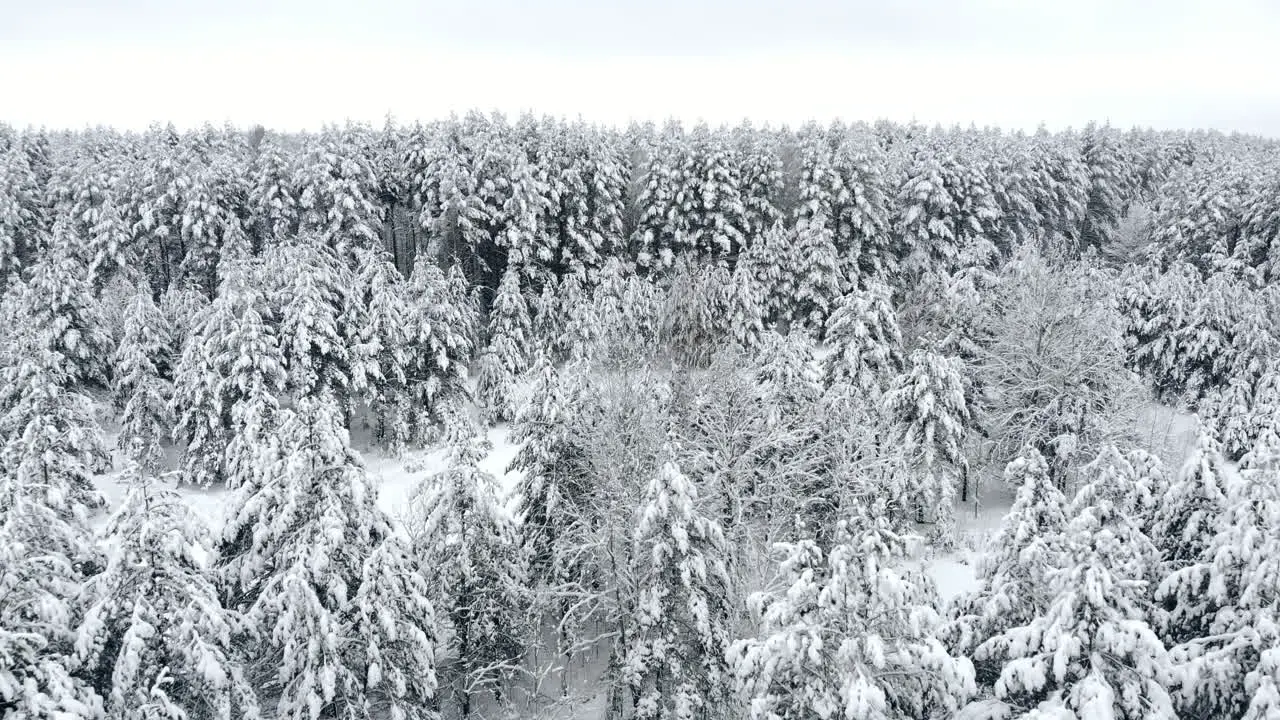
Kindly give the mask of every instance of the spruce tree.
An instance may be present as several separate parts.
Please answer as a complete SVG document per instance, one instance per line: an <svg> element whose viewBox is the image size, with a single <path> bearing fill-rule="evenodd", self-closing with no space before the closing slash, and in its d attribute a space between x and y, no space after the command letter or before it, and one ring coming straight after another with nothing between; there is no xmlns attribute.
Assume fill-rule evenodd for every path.
<svg viewBox="0 0 1280 720"><path fill-rule="evenodd" d="M0 589L0 676L0 711L7 717L95 720L102 716L102 700L78 675L73 646L81 584L93 571L95 553L84 517L86 509L63 506L65 495L56 477L20 475L7 469L0 473Z"/></svg>
<svg viewBox="0 0 1280 720"><path fill-rule="evenodd" d="M251 286L253 276L247 269L225 281L217 298L199 312L175 373L172 408L177 419L174 437L185 443L182 464L185 481L206 486L222 481L233 487L245 481L244 473L252 470L254 448L273 427L273 418L285 383L283 354L275 333L264 315L266 303L260 292Z"/></svg>
<svg viewBox="0 0 1280 720"><path fill-rule="evenodd" d="M298 239L296 243L274 249L266 258L260 276L271 283L266 292L277 322L276 334L284 364L287 389L296 396L329 395L350 403L353 358L352 337L356 331L349 324L352 319L348 311L351 290L354 280L347 265L334 249L317 236L308 235Z"/></svg>
<svg viewBox="0 0 1280 720"><path fill-rule="evenodd" d="M1274 580L1280 573L1280 538L1275 529L1280 510L1280 436L1269 432L1242 461L1239 476L1227 475L1229 507L1218 519L1216 530L1199 560L1166 576L1158 588L1157 597L1177 599L1176 612L1165 616L1167 634L1183 641L1172 650L1180 666L1180 706L1187 714L1212 719L1243 717L1252 696L1265 704L1270 663L1280 642L1274 610L1280 595Z"/></svg>
<svg viewBox="0 0 1280 720"><path fill-rule="evenodd" d="M828 386L840 383L848 383L873 400L883 394L892 378L904 369L903 342L895 311L891 304L891 291L888 286L874 282L864 290L856 290L843 297L827 321L825 332L826 340L834 349L825 361L825 379Z"/></svg>
<svg viewBox="0 0 1280 720"><path fill-rule="evenodd" d="M1059 566L1064 548L1063 533L1067 524L1065 497L1052 481L1046 461L1034 448L1028 447L1005 467L1004 476L1006 484L1018 488L1014 503L992 541L992 552L983 556L977 570L981 585L979 589L958 599L953 606L953 617L944 630L954 650L968 656L980 645L1008 630L1029 623L1047 611L1053 597L1048 590L1049 575ZM994 683L1001 668L999 662L987 657L976 662L979 680L988 687Z"/></svg>
<svg viewBox="0 0 1280 720"><path fill-rule="evenodd" d="M460 272L452 272L447 276L426 257L420 256L407 286L408 313L404 325L406 391L403 409L409 436L416 442L425 439L432 427L443 423L442 404L465 394L466 369L475 346L476 310Z"/></svg>
<svg viewBox="0 0 1280 720"><path fill-rule="evenodd" d="M911 355L908 369L894 377L884 399L898 436L910 457L916 481L907 498L918 521L928 518L937 524L936 533L945 544L952 541L956 484L965 459L962 450L970 410L961 375L959 361L925 349L917 349Z"/></svg>

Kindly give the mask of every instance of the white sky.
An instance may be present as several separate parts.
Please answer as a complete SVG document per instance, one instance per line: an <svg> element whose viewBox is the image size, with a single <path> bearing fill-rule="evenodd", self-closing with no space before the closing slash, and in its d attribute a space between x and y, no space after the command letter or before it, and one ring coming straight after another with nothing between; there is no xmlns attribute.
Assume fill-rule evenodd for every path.
<svg viewBox="0 0 1280 720"><path fill-rule="evenodd" d="M1055 129L1096 119L1119 126L1206 127L1280 136L1280 0L650 0L489 0L348 2L223 0L0 0L0 122L78 128L99 123L138 129L155 120L187 127L207 121L293 130L351 119L379 123L388 111L404 122L473 109L539 112L620 124L632 119L680 118L735 123L747 117L757 124L886 118L1032 129L1042 122Z"/></svg>

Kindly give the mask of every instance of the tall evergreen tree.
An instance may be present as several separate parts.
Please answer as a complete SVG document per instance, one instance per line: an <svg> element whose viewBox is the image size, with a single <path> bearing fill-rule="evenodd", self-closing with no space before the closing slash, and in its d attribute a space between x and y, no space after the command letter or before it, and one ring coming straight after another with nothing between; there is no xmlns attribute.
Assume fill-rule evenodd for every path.
<svg viewBox="0 0 1280 720"><path fill-rule="evenodd" d="M1047 611L1053 599L1047 588L1050 575L1060 564L1064 547L1063 533L1067 524L1065 497L1052 481L1046 461L1033 447L1026 447L1022 454L1007 465L1004 472L1005 483L1018 488L1014 503L992 542L993 551L983 557L978 569L981 586L977 591L963 596L953 605L953 617L944 630L954 650L971 657L975 649L992 638L1013 628L1029 623ZM976 662L979 680L986 686L994 685L1001 668L999 659L984 657Z"/></svg>
<svg viewBox="0 0 1280 720"><path fill-rule="evenodd" d="M429 588L386 515L376 505L377 494L359 457L350 447L337 400L324 396L301 398L294 409L284 411L277 442L261 449L261 471L238 489L222 537L219 556L226 604L244 613L253 631L248 638L251 676L259 683L263 701L274 701L277 717L313 720L328 717L363 717L384 711L397 718L427 719L436 717L435 648L439 635Z"/></svg>
<svg viewBox="0 0 1280 720"><path fill-rule="evenodd" d="M178 420L173 436L185 443L182 464L187 482L208 486L221 481L234 487L245 481L244 474L253 470L255 448L272 427L285 382L283 354L275 333L263 313L267 311L262 294L252 286L251 270L225 280L218 297L198 314L175 373L172 409Z"/></svg>
<svg viewBox="0 0 1280 720"><path fill-rule="evenodd" d="M512 519L500 504L496 479L476 466L484 450L475 440L452 446L449 468L428 478L414 494L414 548L423 565L427 586L435 588L434 601L446 618L451 632L449 650L454 663L449 670L463 717L470 717L475 696L489 688L502 700L502 684L518 668L525 649L527 626L528 566Z"/></svg>
<svg viewBox="0 0 1280 720"><path fill-rule="evenodd" d="M934 587L924 574L902 568L906 547L904 539L890 531L884 519L859 518L853 522L841 521L837 542L826 556L812 540L780 545L785 586L778 592L753 596L751 603L763 622L761 636L734 643L729 655L738 689L748 701L751 719L821 717L871 718L890 717L933 717L954 711L974 693L973 667L967 659L951 656L933 634L938 622Z"/></svg>
<svg viewBox="0 0 1280 720"><path fill-rule="evenodd" d="M952 540L956 486L964 459L962 447L970 412L957 360L925 349L918 349L911 354L909 367L894 378L885 398L886 408L893 418L896 430L910 456L916 477L906 498L918 520L930 519L937 524L937 532L944 543Z"/></svg>
<svg viewBox="0 0 1280 720"><path fill-rule="evenodd" d="M174 491L160 487L154 478L135 466L130 472L128 494L104 530L111 549L104 571L89 580L85 590L88 606L78 630L75 654L84 674L104 699L109 717L136 719L148 718L229 720L257 715L257 696L236 660L232 637L241 630L239 614L223 609L204 558L212 548L212 536Z"/></svg>
<svg viewBox="0 0 1280 720"><path fill-rule="evenodd" d="M864 290L856 290L843 297L828 319L825 333L827 341L835 350L825 359L825 378L828 386L838 383L849 383L872 399L880 397L887 389L889 381L904 369L903 341L895 312L891 304L891 291L888 286L873 282Z"/></svg>
<svg viewBox="0 0 1280 720"><path fill-rule="evenodd" d="M998 659L1004 664L994 685L994 700L985 700L990 716L1032 710L1048 716L1135 718L1177 718L1168 690L1174 671L1167 651L1147 621L1145 568L1155 561L1156 550L1133 517L1124 475L1114 471L1119 454L1108 451L1090 469L1094 474L1068 507L1071 518L1065 530L1063 564L1050 573L1048 587L1053 599L1044 613L987 641L975 650L977 660Z"/></svg>
<svg viewBox="0 0 1280 720"><path fill-rule="evenodd" d="M667 460L655 474L646 491L635 535L636 572L642 589L637 605L637 633L626 648L623 675L635 694L637 718L712 718L724 716L731 687L725 657L729 639L733 587L726 566L726 550L721 527L696 511L697 490L675 464Z"/></svg>
<svg viewBox="0 0 1280 720"><path fill-rule="evenodd" d="M118 443L131 459L153 473L157 470L163 455L162 443L173 431L174 423L170 405L173 391L173 343L168 322L152 300L149 290L142 290L136 293L127 310L124 320L125 332L117 346L113 360L115 405L121 410L121 428Z"/></svg>
<svg viewBox="0 0 1280 720"><path fill-rule="evenodd" d="M488 331L488 344L481 356L476 393L477 399L491 422L512 420L515 410L514 388L517 379L528 367L532 327L527 304L521 289L518 269L510 264L504 274L491 310Z"/></svg>

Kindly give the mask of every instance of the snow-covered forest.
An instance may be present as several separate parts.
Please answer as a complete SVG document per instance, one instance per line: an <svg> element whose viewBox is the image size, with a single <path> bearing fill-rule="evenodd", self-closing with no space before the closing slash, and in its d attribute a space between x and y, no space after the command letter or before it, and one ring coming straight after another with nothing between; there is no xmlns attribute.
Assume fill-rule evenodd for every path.
<svg viewBox="0 0 1280 720"><path fill-rule="evenodd" d="M1280 719L1280 143L1250 136L1090 127L1032 134L883 123L784 128L633 125L626 128L473 113L430 124L338 127L294 136L253 128L52 131L0 129L0 716L17 720L574 718L714 720L1072 718Z"/></svg>

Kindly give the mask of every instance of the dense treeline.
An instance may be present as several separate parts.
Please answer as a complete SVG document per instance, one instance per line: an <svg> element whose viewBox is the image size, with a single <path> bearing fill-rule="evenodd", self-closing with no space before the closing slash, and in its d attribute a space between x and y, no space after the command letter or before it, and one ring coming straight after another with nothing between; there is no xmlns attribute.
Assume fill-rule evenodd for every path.
<svg viewBox="0 0 1280 720"><path fill-rule="evenodd" d="M1120 131L1107 127L1034 135L882 124L782 129L634 126L623 131L553 120L472 115L426 125L334 128L301 137L232 129L0 133L0 709L19 718L430 718L443 714L575 712L615 718L968 717L1271 717L1280 705L1276 625L1280 416L1280 167L1272 141L1211 133ZM980 570L981 589L944 608L915 560L920 532L940 549L956 543L955 510L999 477L1018 495ZM394 455L446 445L449 465L423 479L400 519L385 513L350 434L366 434ZM1200 412L1202 443L1183 468L1167 468L1136 416L1152 397ZM481 467L491 424L509 423L519 481L513 498ZM175 484L227 489L224 523L208 529L184 504ZM96 479L117 464L130 491L107 509ZM111 512L96 538L90 522Z"/></svg>

